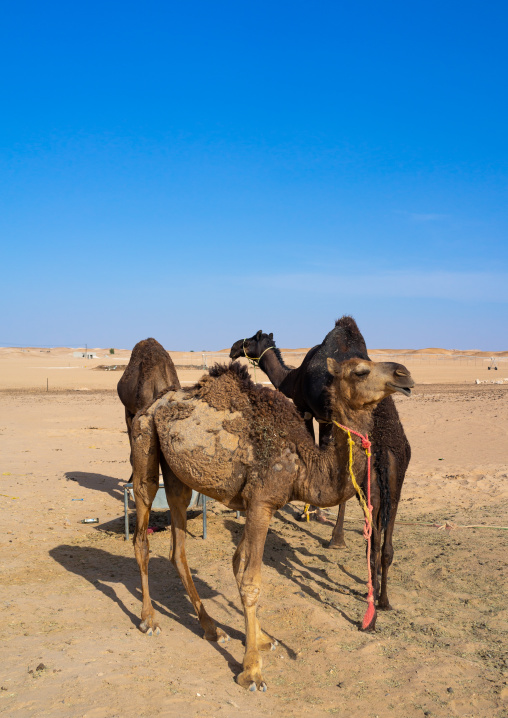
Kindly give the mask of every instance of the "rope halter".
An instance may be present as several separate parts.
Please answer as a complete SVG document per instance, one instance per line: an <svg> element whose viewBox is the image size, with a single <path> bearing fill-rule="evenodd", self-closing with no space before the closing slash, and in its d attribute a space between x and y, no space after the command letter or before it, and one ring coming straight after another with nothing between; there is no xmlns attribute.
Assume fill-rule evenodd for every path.
<svg viewBox="0 0 508 718"><path fill-rule="evenodd" d="M268 347L263 351L259 357L250 357L247 353L245 347L245 342L248 339L244 339L242 346L245 358L247 358L248 362L253 366L254 370L254 379L257 383L256 369L261 359L268 350L276 348L273 346Z"/></svg>
<svg viewBox="0 0 508 718"><path fill-rule="evenodd" d="M274 346L270 346L265 349L261 354L259 357L250 357L247 353L245 347L245 342L248 339L244 339L243 342L243 350L245 358L247 358L249 362L253 364L254 366L259 365L259 362L263 356L268 350L273 349L276 347Z"/></svg>

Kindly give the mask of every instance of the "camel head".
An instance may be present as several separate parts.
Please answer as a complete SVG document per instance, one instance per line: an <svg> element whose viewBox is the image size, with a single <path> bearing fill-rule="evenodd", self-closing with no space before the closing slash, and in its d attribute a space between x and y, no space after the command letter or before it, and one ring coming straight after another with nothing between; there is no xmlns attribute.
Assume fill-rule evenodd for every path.
<svg viewBox="0 0 508 718"><path fill-rule="evenodd" d="M267 334L260 330L250 338L240 339L233 344L230 351L230 359L238 359L242 357L253 358L259 358L265 350L274 346L273 333Z"/></svg>
<svg viewBox="0 0 508 718"><path fill-rule="evenodd" d="M388 396L396 392L400 392L409 397L414 383L407 368L400 364L392 362L374 362L356 358L351 359L338 363L332 358L327 358L327 368L333 378L330 390L332 409L336 400L344 403L354 410L375 405Z"/></svg>

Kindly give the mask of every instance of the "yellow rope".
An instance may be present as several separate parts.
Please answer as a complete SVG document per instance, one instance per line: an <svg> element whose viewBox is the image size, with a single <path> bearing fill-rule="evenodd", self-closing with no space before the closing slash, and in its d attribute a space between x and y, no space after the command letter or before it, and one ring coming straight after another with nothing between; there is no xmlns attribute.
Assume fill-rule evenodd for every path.
<svg viewBox="0 0 508 718"><path fill-rule="evenodd" d="M244 355L252 365L254 369L254 379L257 383L256 370L256 366L258 366L261 359L266 352L271 349L275 349L275 346L268 347L261 353L260 357L251 357L247 355L245 348L245 344L246 339L243 340L243 347Z"/></svg>
<svg viewBox="0 0 508 718"><path fill-rule="evenodd" d="M244 354L247 359L251 362L253 363L257 362L259 365L259 362L265 353L271 349L275 349L275 346L271 346L266 348L261 354L259 357L251 357L247 355L245 349L244 344L243 346ZM244 342L245 344L245 339Z"/></svg>
<svg viewBox="0 0 508 718"><path fill-rule="evenodd" d="M353 469L353 451L354 441L349 430L343 427L335 421L333 421L334 424L348 434L349 454L349 471L353 485L356 491L366 519L370 525L372 525L372 521L363 490L361 488L357 482ZM370 457L371 455L368 449L365 449L366 456Z"/></svg>

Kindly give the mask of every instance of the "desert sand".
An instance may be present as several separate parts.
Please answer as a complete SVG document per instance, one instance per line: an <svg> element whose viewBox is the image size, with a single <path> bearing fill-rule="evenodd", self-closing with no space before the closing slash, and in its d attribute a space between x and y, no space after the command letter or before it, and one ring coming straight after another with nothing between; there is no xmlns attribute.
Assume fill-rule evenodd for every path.
<svg viewBox="0 0 508 718"><path fill-rule="evenodd" d="M215 503L208 504L208 539L202 540L202 514L189 512L188 558L199 591L209 611L231 637L227 645L205 643L190 603L168 559L170 540L166 512L153 512L152 526L163 529L151 535L150 587L161 621L162 635L149 637L138 631L141 602L140 580L131 542L124 542L123 487L130 474L128 439L116 385L130 352L89 349L98 359L74 358L72 349L0 348L0 464L2 521L0 714L16 717L101 718L149 716L232 717L341 715L348 718L499 717L506 715L508 691L506 579L508 471L508 353L455 352L444 350L371 350L372 358L400 361L410 369L417 385L412 397L395 397L413 452L395 528L395 555L388 585L393 611L379 613L376 634L357 631L365 606L365 552L360 508L352 500L346 513L346 551L326 550L331 527L296 521L302 505L289 505L276 514L267 540L259 615L264 629L280 641L277 650L265 657L266 694L248 693L234 683L243 655L243 614L230 563L245 520ZM194 382L209 365L229 352L170 352L184 386ZM283 351L287 364L299 365L304 350ZM99 517L98 525L81 524L85 517ZM269 383L258 368L255 380Z"/></svg>

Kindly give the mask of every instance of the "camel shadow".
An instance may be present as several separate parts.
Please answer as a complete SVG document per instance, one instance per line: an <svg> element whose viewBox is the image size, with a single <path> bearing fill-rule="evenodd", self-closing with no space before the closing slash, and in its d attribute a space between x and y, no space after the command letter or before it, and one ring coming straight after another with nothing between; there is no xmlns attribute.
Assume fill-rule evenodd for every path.
<svg viewBox="0 0 508 718"><path fill-rule="evenodd" d="M65 474L66 479L77 483L84 488L96 491L101 491L108 494L113 497L123 501L125 480L110 476L97 473L92 473L77 471L67 471Z"/></svg>
<svg viewBox="0 0 508 718"><path fill-rule="evenodd" d="M287 524L297 524L301 531L318 544L324 548L328 548L328 539L324 539L320 536L311 531L308 527L312 526L314 522L301 521L299 517L301 514L301 510L290 504L288 504L276 513L278 519ZM356 534L361 537L363 536L363 530L344 527L344 532L349 533ZM293 520L290 520L282 514L288 514ZM336 555L335 549L330 552L331 556ZM330 563L334 563L332 560Z"/></svg>
<svg viewBox="0 0 508 718"><path fill-rule="evenodd" d="M305 582L312 581L320 589L334 592L338 595L349 595L359 603L363 603L366 595L364 590L351 589L350 584L338 582L330 577L326 571L326 564L338 566L342 573L357 584L364 587L365 581L349 571L340 563L333 560L334 553L329 557L322 553L313 552L306 546L294 547L274 528L270 527L265 544L263 563L277 571L284 579L292 582L300 594L308 596L320 604L326 604L336 611L351 625L356 627L360 624L357 619L353 619L335 604L323 599L319 592ZM283 515L287 513L294 518L296 511L291 507L287 506L276 514L278 519L284 524L294 526L294 521ZM233 541L238 538L238 524L234 521L226 519L223 526L231 533ZM307 528L305 524L298 524L306 535L318 546L324 545L322 539ZM323 567L309 566L310 562L317 559L323 563ZM293 572L296 568L301 577L296 577Z"/></svg>
<svg viewBox="0 0 508 718"><path fill-rule="evenodd" d="M135 558L118 555L92 546L60 545L48 551L51 557L69 572L84 578L106 597L118 606L136 628L139 628L140 618L118 595L113 584L123 585L137 603L137 610L141 611L142 597L138 565ZM169 559L155 555L150 560L150 594L155 610L165 617L175 621L198 637L202 639L202 630L190 601L177 573ZM208 583L200 578L191 570L195 584L201 599L213 601L221 597L229 607L234 609L241 615L241 611L219 591L212 589ZM234 676L242 670L242 666L222 644L210 643L221 654ZM243 641L245 633L216 621L218 625L233 639Z"/></svg>

